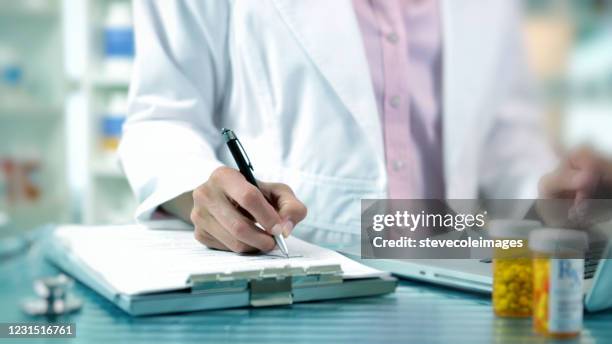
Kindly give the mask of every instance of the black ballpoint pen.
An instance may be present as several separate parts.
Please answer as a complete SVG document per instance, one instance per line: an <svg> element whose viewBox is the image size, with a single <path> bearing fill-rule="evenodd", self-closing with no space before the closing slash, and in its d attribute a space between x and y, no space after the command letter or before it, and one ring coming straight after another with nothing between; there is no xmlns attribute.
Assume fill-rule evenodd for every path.
<svg viewBox="0 0 612 344"><path fill-rule="evenodd" d="M241 173L247 181L259 189L257 182L252 172L254 170L249 158L244 148L233 131L224 127L221 132L232 155ZM282 253L287 257L289 257L288 248L282 235L278 234L274 236L275 241Z"/></svg>

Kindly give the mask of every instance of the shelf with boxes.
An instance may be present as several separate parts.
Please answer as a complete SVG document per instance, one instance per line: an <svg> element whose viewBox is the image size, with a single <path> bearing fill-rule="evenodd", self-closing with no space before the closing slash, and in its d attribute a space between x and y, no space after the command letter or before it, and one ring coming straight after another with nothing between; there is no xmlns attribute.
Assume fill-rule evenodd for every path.
<svg viewBox="0 0 612 344"><path fill-rule="evenodd" d="M0 199L0 212L1 216L0 237L14 232L31 229L44 223L63 221L67 218L68 193L65 172L65 121L63 109L65 90L65 77L63 69L52 66L62 66L62 42L63 32L59 2L36 0L0 2Z"/></svg>
<svg viewBox="0 0 612 344"><path fill-rule="evenodd" d="M51 105L40 105L30 102L29 103L17 105L0 104L0 120L54 120L63 115L63 109L57 106Z"/></svg>
<svg viewBox="0 0 612 344"><path fill-rule="evenodd" d="M88 223L107 223L128 222L132 220L136 204L128 184L120 168L116 151L121 137L122 127L127 115L127 96L134 53L131 2L126 0L105 1L101 0L78 1L77 8L69 7L70 15L82 15L84 20L74 21L74 30L85 32L80 42L68 42L67 49L85 49L80 55L84 57L83 68L74 78L74 90L79 106L74 107L75 119L81 112L85 115L79 129L72 130L73 142L77 142L81 135L86 143L84 151L76 150L72 159L73 169L83 181L78 187L78 195L74 198L83 200L74 206L79 209L79 220Z"/></svg>

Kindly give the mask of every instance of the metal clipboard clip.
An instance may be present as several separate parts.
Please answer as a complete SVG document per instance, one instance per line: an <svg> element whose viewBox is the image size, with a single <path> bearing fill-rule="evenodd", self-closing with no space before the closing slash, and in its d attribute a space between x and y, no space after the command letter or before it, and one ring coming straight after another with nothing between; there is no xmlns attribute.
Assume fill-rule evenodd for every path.
<svg viewBox="0 0 612 344"><path fill-rule="evenodd" d="M305 268L287 266L282 268L265 268L261 270L242 271L229 273L192 274L187 281L191 286L191 293L196 294L227 293L249 291L250 306L259 307L293 304L293 298L292 294L293 288L318 286L322 285L342 283L342 270L340 265L325 265Z"/></svg>

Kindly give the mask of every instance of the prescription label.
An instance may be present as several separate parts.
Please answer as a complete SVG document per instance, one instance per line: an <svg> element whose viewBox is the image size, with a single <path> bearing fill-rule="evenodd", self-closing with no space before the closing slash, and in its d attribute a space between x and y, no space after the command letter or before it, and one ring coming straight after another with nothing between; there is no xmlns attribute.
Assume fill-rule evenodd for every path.
<svg viewBox="0 0 612 344"><path fill-rule="evenodd" d="M550 276L548 314L548 328L549 332L558 333L569 333L578 332L582 329L583 305L583 285L584 263L584 259L551 259L550 264Z"/></svg>

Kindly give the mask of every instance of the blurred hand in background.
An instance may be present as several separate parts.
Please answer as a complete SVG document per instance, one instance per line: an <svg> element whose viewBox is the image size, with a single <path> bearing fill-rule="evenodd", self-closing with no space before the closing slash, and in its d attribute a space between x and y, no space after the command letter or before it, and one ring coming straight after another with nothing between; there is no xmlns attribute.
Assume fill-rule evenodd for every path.
<svg viewBox="0 0 612 344"><path fill-rule="evenodd" d="M556 169L542 177L539 184L539 193L538 212L547 224L558 226L578 228L585 228L612 219L612 160L608 159L597 153L589 147L583 147L571 152L564 158Z"/></svg>
<svg viewBox="0 0 612 344"><path fill-rule="evenodd" d="M605 158L598 154L588 147L583 147L569 153L562 161L555 170L542 177L539 186L539 197L545 199L573 199L576 204L586 199L607 199L612 198L612 161Z"/></svg>

